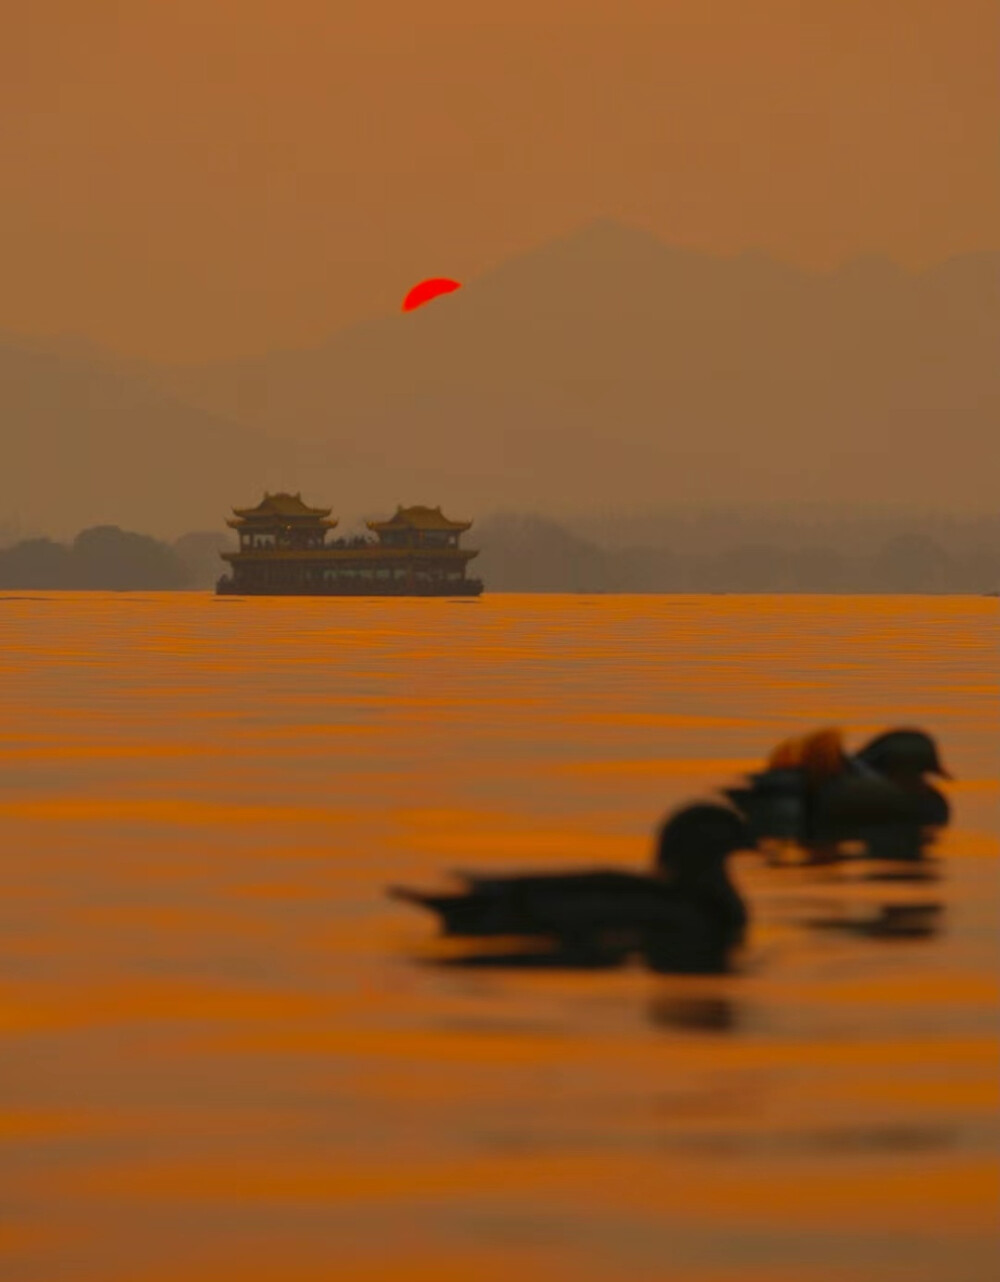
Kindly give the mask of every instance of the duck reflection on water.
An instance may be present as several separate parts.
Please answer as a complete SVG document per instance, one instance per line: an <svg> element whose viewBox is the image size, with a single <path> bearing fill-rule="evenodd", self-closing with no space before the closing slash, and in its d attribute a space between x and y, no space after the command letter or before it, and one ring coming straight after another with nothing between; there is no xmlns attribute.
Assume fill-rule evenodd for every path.
<svg viewBox="0 0 1000 1282"><path fill-rule="evenodd" d="M658 834L653 871L647 874L605 870L502 876L463 875L461 891L440 894L401 887L390 888L389 894L438 914L444 935L464 939L503 941L501 947L449 956L442 963L460 966L605 968L639 956L652 970L684 974L725 973L733 950L742 942L747 924L747 908L728 875L727 860L732 853L753 847L749 827L733 810L712 803L686 806L667 818Z"/></svg>
<svg viewBox="0 0 1000 1282"><path fill-rule="evenodd" d="M699 1032L733 1032L740 1026L741 1005L732 997L724 995L683 994L675 993L661 993L650 1000L647 1010L649 1021L655 1026L672 1030Z"/></svg>
<svg viewBox="0 0 1000 1282"><path fill-rule="evenodd" d="M830 929L869 938L900 939L928 938L939 934L944 921L944 905L939 902L924 903L887 903L878 905L873 909L857 911L849 908L806 919L805 924L814 929Z"/></svg>

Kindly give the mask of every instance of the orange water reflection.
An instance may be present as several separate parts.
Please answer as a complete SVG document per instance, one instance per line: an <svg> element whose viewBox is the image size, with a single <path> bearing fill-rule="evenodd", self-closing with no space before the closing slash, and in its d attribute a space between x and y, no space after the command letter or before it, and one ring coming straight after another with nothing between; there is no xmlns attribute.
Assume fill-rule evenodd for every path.
<svg viewBox="0 0 1000 1282"><path fill-rule="evenodd" d="M0 990L3 1282L190 1282L510 1278L805 1282L906 1278L911 1282L977 1282L991 1273L996 1195L995 876L997 844L996 603L985 599L485 597L480 601L217 601L201 594L0 596L4 634L0 811L4 831ZM644 862L652 824L670 804L708 790L803 725L841 723L852 740L890 723L915 719L937 730L954 773L957 823L935 850L943 875L931 886L893 887L892 902L941 900L945 928L927 939L881 941L818 933L802 926L803 902L854 911L887 891L740 858L736 872L756 911L738 976L683 980L644 974L464 973L413 964L427 952L427 923L381 897L386 882L431 881L450 868Z"/></svg>

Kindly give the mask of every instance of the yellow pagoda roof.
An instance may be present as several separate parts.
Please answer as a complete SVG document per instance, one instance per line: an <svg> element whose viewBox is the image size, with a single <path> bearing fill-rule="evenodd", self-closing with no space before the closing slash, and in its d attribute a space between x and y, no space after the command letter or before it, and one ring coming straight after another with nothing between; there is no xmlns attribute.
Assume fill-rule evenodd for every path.
<svg viewBox="0 0 1000 1282"><path fill-rule="evenodd" d="M388 531L401 529L462 531L471 528L472 521L453 521L443 515L440 507L417 506L399 507L393 517L385 521L368 521L366 526L374 531Z"/></svg>
<svg viewBox="0 0 1000 1282"><path fill-rule="evenodd" d="M233 512L241 521L279 518L284 519L309 519L328 518L332 509L311 507L302 500L301 493L291 494L284 492L272 494L265 492L263 499L256 507L240 509L234 507ZM323 521L324 524L335 525L337 521Z"/></svg>

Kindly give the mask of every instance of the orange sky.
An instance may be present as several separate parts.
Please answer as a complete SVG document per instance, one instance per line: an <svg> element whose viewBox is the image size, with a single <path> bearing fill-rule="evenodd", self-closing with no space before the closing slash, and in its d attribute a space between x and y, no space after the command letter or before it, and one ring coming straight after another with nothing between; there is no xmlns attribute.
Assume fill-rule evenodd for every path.
<svg viewBox="0 0 1000 1282"><path fill-rule="evenodd" d="M481 0L133 0L34 0L6 15L0 58L0 217L3 276L0 329L82 333L128 352L190 359L307 342L362 317L395 309L406 288L424 274L471 278L511 254L601 215L631 220L676 243L724 253L759 246L787 259L819 266L877 249L912 265L999 243L1000 181L997 157L999 12L994 0Z"/></svg>

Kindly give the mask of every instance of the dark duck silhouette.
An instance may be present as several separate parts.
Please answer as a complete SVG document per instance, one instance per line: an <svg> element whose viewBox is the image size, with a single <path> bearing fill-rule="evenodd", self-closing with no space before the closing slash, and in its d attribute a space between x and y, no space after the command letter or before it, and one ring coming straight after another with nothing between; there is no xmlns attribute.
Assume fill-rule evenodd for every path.
<svg viewBox="0 0 1000 1282"><path fill-rule="evenodd" d="M950 819L950 807L944 795L926 780L928 775L951 777L942 765L935 741L920 729L900 728L881 733L852 756L846 753L839 731L827 728L777 745L762 771L749 776L747 784L724 793L745 817L757 841L776 838L794 841L821 856L832 856L843 842L861 842L870 856L891 859L921 858L931 830L944 826Z"/></svg>
<svg viewBox="0 0 1000 1282"><path fill-rule="evenodd" d="M598 967L615 965L638 953L655 970L677 973L719 973L727 969L730 951L742 941L747 921L746 907L729 877L726 862L730 854L753 846L748 826L734 811L716 804L689 805L668 817L658 832L654 871L647 874L607 870L501 876L462 875L463 890L447 895L400 887L389 888L390 895L438 913L444 935L472 938L510 937L521 942L518 951L453 959L451 964Z"/></svg>

